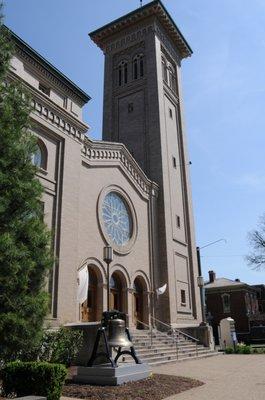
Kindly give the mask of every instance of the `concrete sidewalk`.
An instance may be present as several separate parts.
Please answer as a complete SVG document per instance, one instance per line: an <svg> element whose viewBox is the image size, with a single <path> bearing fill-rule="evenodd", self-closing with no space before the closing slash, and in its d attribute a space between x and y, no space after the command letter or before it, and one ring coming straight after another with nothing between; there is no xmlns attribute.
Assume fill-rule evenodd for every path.
<svg viewBox="0 0 265 400"><path fill-rule="evenodd" d="M182 376L194 378L203 381L205 385L187 391L167 398L167 400L261 400L265 400L265 355L220 355L219 356L168 364L153 368L153 373L158 373Z"/></svg>

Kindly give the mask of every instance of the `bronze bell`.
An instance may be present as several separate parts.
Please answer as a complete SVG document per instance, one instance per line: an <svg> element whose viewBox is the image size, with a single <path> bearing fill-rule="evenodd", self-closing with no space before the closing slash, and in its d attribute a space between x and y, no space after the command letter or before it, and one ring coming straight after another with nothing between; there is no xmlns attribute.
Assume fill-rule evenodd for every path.
<svg viewBox="0 0 265 400"><path fill-rule="evenodd" d="M133 345L131 341L127 338L125 330L125 321L121 319L113 319L109 320L109 326L108 345L111 347L132 347Z"/></svg>

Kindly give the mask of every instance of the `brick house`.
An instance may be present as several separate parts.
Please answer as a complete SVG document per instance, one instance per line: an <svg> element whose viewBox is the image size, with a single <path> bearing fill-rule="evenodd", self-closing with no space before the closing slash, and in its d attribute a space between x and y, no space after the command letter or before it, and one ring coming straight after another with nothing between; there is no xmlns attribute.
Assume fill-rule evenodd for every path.
<svg viewBox="0 0 265 400"><path fill-rule="evenodd" d="M220 322L223 318L232 317L235 321L236 332L239 341L250 341L250 324L251 319L259 314L258 306L257 293L255 288L243 282L238 279L232 280L225 278L216 278L216 275L214 271L209 271L209 282L205 284L205 298L207 318L212 327L216 343L219 343L218 332L218 327Z"/></svg>

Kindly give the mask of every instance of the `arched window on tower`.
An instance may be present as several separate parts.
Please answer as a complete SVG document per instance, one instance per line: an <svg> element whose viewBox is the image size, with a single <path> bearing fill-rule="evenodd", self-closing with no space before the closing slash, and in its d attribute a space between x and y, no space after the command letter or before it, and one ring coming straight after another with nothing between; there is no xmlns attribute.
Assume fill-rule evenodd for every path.
<svg viewBox="0 0 265 400"><path fill-rule="evenodd" d="M176 93L177 89L176 84L176 73L175 69L171 64L168 68L169 80L169 85L172 91Z"/></svg>
<svg viewBox="0 0 265 400"><path fill-rule="evenodd" d="M162 56L162 71L163 81L167 83L168 83L168 80L167 67L165 59Z"/></svg>
<svg viewBox="0 0 265 400"><path fill-rule="evenodd" d="M46 170L47 168L47 150L45 144L39 139L36 145L36 149L34 153L32 154L32 158L31 158L33 165L34 165L39 168Z"/></svg>
<svg viewBox="0 0 265 400"><path fill-rule="evenodd" d="M119 86L123 86L123 85L127 84L128 80L128 63L125 61L123 61L119 64L118 69L118 84Z"/></svg>
<svg viewBox="0 0 265 400"><path fill-rule="evenodd" d="M144 76L144 65L143 54L139 54L135 56L133 60L133 79L135 80L140 78Z"/></svg>

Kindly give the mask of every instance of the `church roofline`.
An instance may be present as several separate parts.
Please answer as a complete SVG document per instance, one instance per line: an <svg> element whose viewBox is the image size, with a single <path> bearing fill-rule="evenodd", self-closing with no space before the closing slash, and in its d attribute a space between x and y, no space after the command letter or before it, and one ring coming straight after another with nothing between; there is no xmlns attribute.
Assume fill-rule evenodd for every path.
<svg viewBox="0 0 265 400"><path fill-rule="evenodd" d="M185 58L192 55L192 50L167 10L161 1L162 0L155 0L111 22L96 30L89 33L90 38L103 50L104 42L103 44L105 38L115 33L119 32L130 25L147 17L150 15L156 15L159 20L162 24L173 41L176 45L179 51L182 58Z"/></svg>
<svg viewBox="0 0 265 400"><path fill-rule="evenodd" d="M49 71L49 73L62 82L77 96L85 103L86 103L92 98L80 88L65 75L61 72L42 56L17 35L9 28L6 26L4 26L11 38L15 44L17 46L21 49L30 57L42 65L42 67Z"/></svg>
<svg viewBox="0 0 265 400"><path fill-rule="evenodd" d="M147 177L145 173L131 154L127 148L123 143L115 142L111 142L99 140L92 140L87 137L84 138L82 153L84 157L85 157L96 164L100 164L106 162L116 162L120 163L126 171L128 175L139 189L146 195L150 196L151 195L157 196L159 189L159 185L155 182L151 180Z"/></svg>

